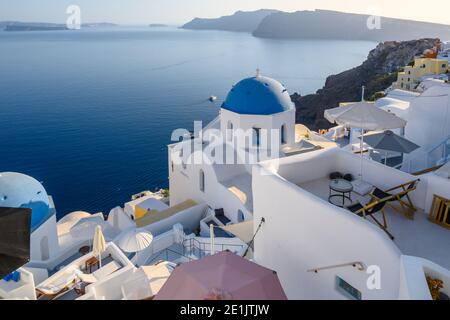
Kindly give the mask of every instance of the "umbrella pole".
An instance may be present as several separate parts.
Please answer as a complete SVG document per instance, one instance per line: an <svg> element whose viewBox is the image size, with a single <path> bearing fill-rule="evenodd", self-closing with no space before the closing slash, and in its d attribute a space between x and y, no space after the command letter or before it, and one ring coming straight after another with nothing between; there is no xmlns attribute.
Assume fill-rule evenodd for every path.
<svg viewBox="0 0 450 320"><path fill-rule="evenodd" d="M360 162L361 160L360 167L360 176L362 182L363 180L363 154L364 136L364 130L365 129L361 128L361 132L360 147Z"/></svg>
<svg viewBox="0 0 450 320"><path fill-rule="evenodd" d="M214 236L214 225L212 224L210 224L210 249L211 255L214 255L215 251Z"/></svg>

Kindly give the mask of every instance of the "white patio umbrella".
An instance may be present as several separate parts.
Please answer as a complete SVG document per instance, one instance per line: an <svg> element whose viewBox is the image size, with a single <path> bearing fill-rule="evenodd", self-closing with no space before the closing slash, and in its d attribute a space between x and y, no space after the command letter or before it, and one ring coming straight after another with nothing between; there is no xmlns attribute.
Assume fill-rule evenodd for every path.
<svg viewBox="0 0 450 320"><path fill-rule="evenodd" d="M101 257L102 253L106 250L106 242L100 225L96 225L95 232L93 242L93 251L94 255L97 255L99 259L99 265L101 268Z"/></svg>
<svg viewBox="0 0 450 320"><path fill-rule="evenodd" d="M153 235L148 231L141 231L135 228L128 229L130 230L125 231L121 234L117 240L117 245L124 251L128 253L134 253L138 254L139 252L144 250L150 246L153 240Z"/></svg>
<svg viewBox="0 0 450 320"><path fill-rule="evenodd" d="M362 138L360 142L361 164L360 176L362 181L363 171L363 153L364 137L363 139L364 130L373 131L377 131L401 128L405 127L407 122L391 113L377 107L372 103L363 101L336 108L325 110L324 117L329 121L346 127L347 128L360 128L362 132Z"/></svg>

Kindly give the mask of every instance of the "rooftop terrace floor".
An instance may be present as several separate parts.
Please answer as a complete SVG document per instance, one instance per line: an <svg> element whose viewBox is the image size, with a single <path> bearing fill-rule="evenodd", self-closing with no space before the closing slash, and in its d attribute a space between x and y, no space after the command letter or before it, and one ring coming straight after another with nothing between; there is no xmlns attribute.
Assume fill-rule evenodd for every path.
<svg viewBox="0 0 450 320"><path fill-rule="evenodd" d="M385 209L389 230L395 238L394 242L403 254L425 258L438 264L450 270L450 253L449 249L450 239L450 230L444 228L429 221L428 216L424 211L419 209L416 213L414 220L410 220L387 205ZM300 184L299 187L311 193L328 202L329 190L329 178L324 178ZM367 204L370 199L370 196L363 197L353 192L351 196L353 203L359 201L363 204ZM367 221L376 225L370 217ZM375 217L381 219L381 214Z"/></svg>

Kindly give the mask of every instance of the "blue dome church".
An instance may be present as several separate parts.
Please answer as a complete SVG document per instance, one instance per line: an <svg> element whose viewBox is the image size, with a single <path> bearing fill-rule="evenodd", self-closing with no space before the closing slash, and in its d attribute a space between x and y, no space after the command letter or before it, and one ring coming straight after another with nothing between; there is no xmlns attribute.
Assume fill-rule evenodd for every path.
<svg viewBox="0 0 450 320"><path fill-rule="evenodd" d="M256 76L244 79L240 81L232 87L221 107L220 116L220 124L222 135L226 138L228 142L233 142L235 138L241 146L246 143L241 139L247 139L241 134L236 134L239 128L243 132L252 133L252 143L254 148L270 150L277 152L288 146L295 144L295 107L286 88L281 83L274 79L261 75L258 69ZM264 136L271 137L268 139L275 139L274 137L278 136L278 141L273 140L263 144Z"/></svg>

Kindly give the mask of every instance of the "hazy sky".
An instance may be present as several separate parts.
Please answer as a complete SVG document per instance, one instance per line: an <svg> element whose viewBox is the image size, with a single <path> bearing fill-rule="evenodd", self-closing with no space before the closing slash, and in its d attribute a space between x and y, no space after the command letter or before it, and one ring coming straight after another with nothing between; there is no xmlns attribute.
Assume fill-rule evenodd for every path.
<svg viewBox="0 0 450 320"><path fill-rule="evenodd" d="M441 23L450 24L450 0L421 1L415 0L0 0L0 20L14 20L52 22L66 22L66 9L68 5L75 4L80 6L82 15L82 22L99 22L104 21L125 24L137 24L160 23L181 24L195 17L215 17L230 14L238 10L253 10L263 8L271 8L286 11L321 9L329 9L347 12L364 13L374 14L374 10L385 16L427 21Z"/></svg>

